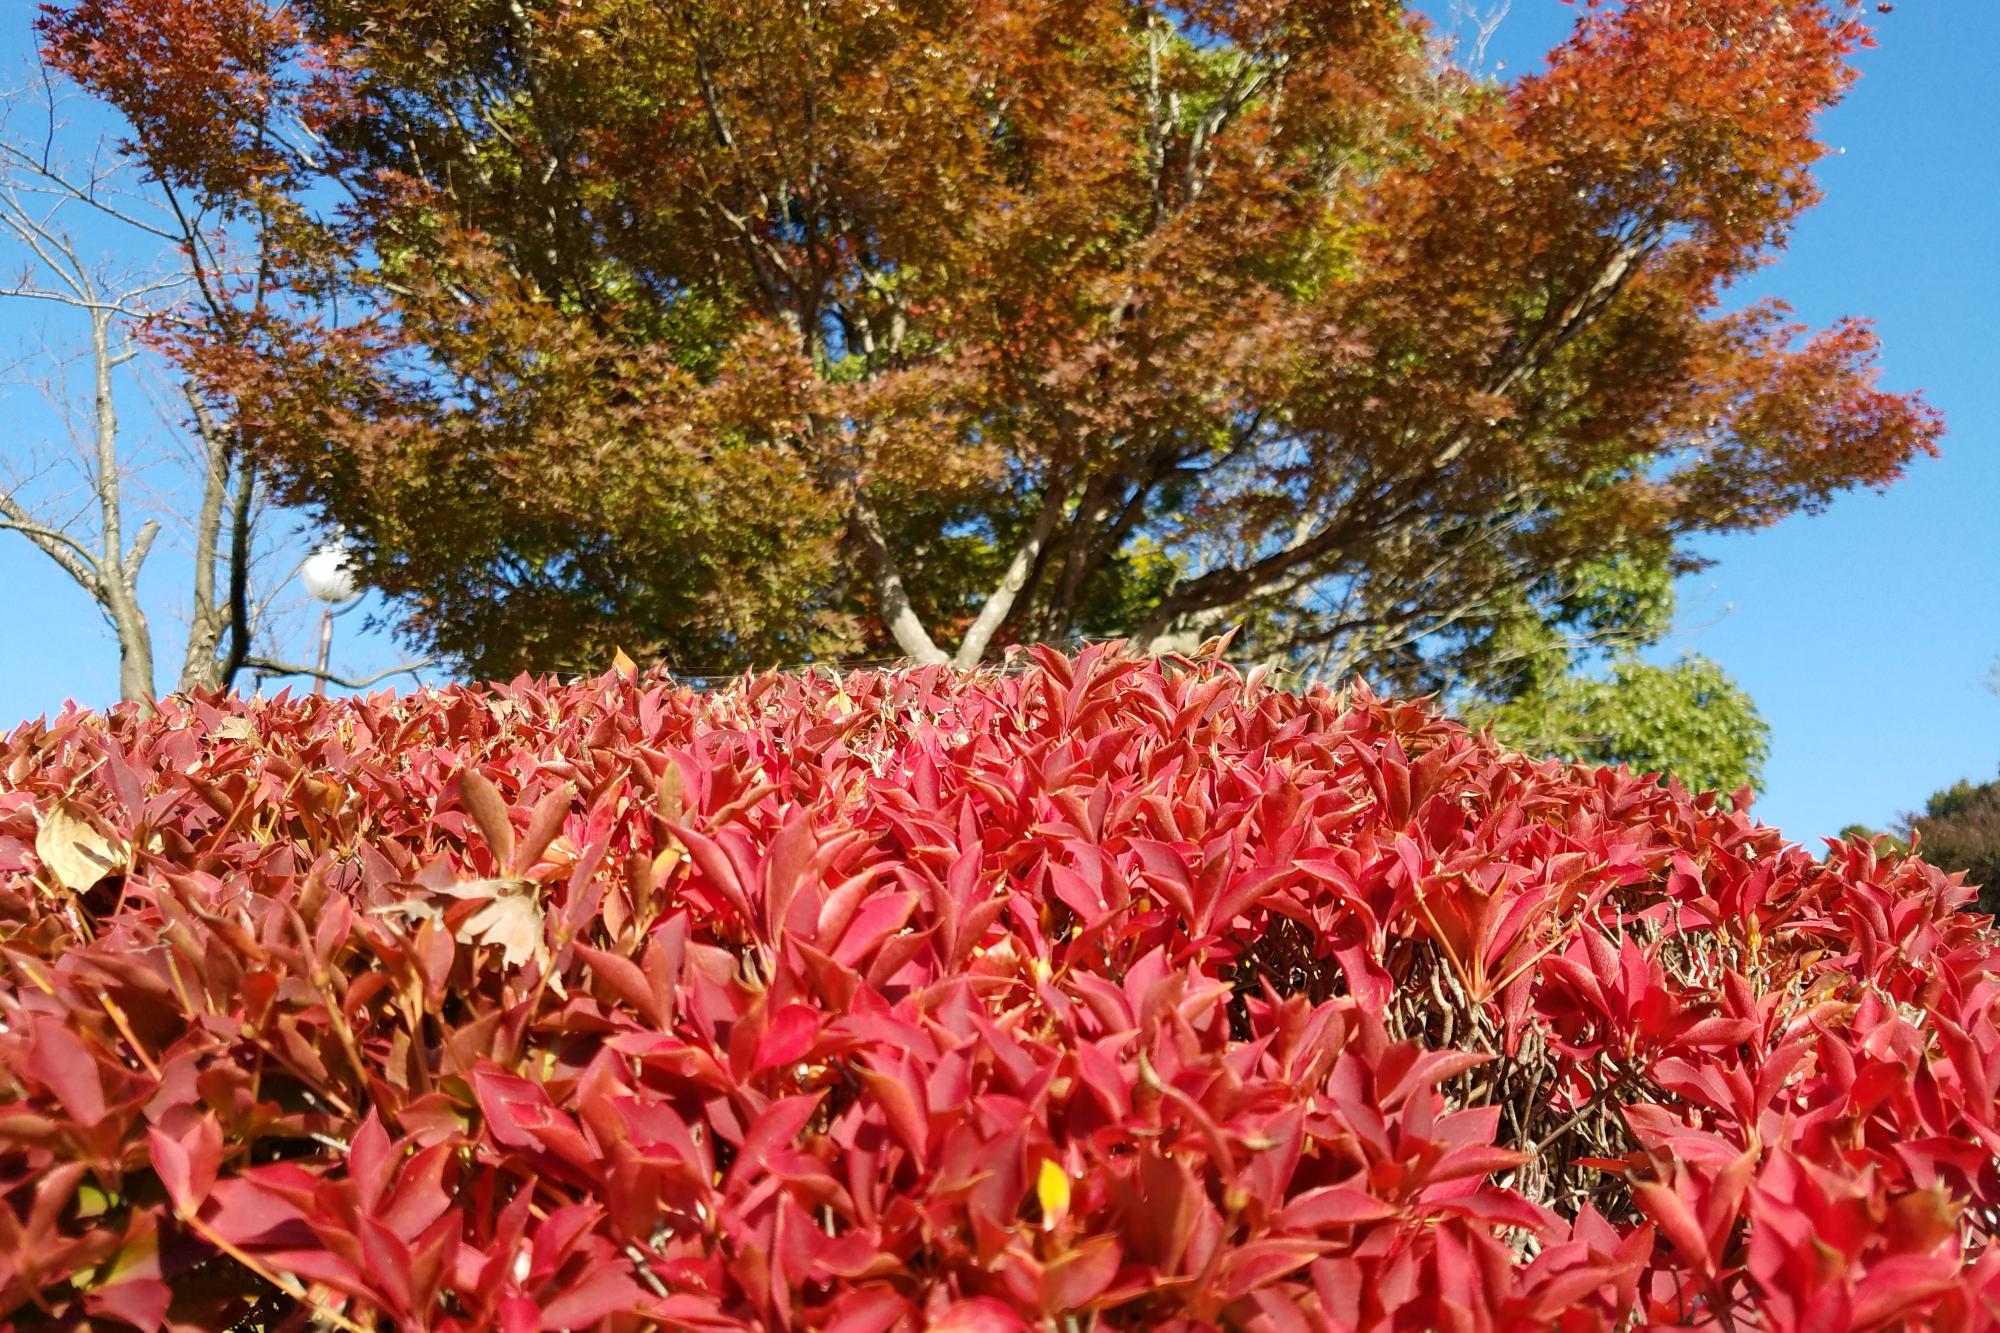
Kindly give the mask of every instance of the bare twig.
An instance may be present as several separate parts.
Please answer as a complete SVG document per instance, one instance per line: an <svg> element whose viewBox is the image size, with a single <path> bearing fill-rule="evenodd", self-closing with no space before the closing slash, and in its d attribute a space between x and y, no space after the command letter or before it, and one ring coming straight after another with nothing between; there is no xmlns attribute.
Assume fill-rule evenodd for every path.
<svg viewBox="0 0 2000 1333"><path fill-rule="evenodd" d="M416 674L437 664L435 659L427 658L403 663L361 678L351 678L313 667L254 656L246 658L244 666L263 677L300 676L324 681L347 689L360 690L401 674Z"/></svg>

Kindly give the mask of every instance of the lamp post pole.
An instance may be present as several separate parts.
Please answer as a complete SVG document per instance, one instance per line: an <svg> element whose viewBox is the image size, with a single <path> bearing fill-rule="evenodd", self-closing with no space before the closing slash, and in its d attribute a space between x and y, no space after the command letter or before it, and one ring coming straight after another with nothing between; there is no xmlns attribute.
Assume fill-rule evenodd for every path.
<svg viewBox="0 0 2000 1333"><path fill-rule="evenodd" d="M325 692L325 674L329 668L334 612L332 605L328 604L323 609L321 618L316 668L320 674L315 677L313 692L315 696L323 696Z"/></svg>

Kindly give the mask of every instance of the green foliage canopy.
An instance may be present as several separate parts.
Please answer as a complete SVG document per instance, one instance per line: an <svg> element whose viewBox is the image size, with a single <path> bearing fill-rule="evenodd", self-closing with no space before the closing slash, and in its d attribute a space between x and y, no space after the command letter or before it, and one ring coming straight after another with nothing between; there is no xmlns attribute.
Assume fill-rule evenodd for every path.
<svg viewBox="0 0 2000 1333"><path fill-rule="evenodd" d="M1623 557L1591 565L1579 573L1554 613L1538 618L1527 611L1507 629L1508 662L1491 687L1465 701L1465 711L1510 745L1578 761L1628 764L1637 770L1670 774L1692 789L1730 791L1759 785L1770 732L1748 695L1713 660L1691 653L1666 666L1647 661L1639 653L1657 642L1671 624L1674 604L1670 574L1663 561ZM1565 623L1581 627L1581 633L1566 632Z"/></svg>

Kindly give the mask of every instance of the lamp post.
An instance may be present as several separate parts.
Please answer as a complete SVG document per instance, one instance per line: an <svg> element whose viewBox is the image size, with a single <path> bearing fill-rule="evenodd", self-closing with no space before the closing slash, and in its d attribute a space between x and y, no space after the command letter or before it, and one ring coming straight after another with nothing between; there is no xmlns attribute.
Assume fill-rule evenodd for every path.
<svg viewBox="0 0 2000 1333"><path fill-rule="evenodd" d="M323 604L316 667L319 674L315 679L313 694L322 696L325 691L325 674L329 667L333 622L337 608L344 609L358 600L359 592L354 578L350 554L344 544L335 542L320 547L304 561L300 569L301 580L309 595Z"/></svg>

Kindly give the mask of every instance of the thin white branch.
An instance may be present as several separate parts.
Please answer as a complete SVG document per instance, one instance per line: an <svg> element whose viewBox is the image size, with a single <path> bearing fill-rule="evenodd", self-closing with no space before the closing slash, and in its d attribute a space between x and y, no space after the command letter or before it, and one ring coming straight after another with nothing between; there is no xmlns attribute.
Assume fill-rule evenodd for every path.
<svg viewBox="0 0 2000 1333"><path fill-rule="evenodd" d="M289 663L261 657L249 657L243 665L262 676L300 676L320 680L345 688L359 690L401 674L416 674L436 664L434 659L426 658L400 664L361 678L350 678L314 667Z"/></svg>

